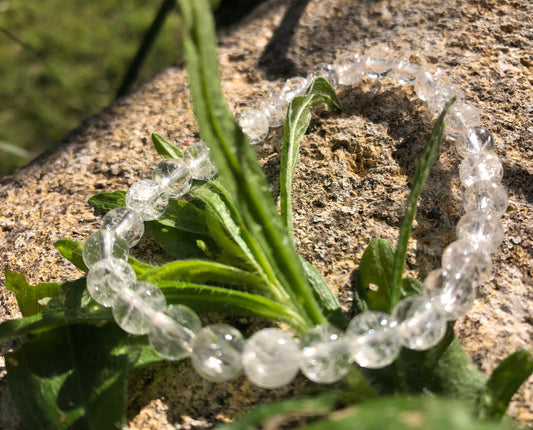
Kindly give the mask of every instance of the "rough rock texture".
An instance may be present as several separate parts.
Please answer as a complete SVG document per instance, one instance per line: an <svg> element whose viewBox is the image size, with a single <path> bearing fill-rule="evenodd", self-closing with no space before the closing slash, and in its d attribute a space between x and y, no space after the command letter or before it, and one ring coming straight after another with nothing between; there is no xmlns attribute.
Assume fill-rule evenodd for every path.
<svg viewBox="0 0 533 430"><path fill-rule="evenodd" d="M511 200L504 221L507 236L494 257L494 279L481 288L475 306L456 326L466 350L483 372L489 373L508 353L533 345L533 229L533 99L532 3L528 0L481 0L436 2L432 0L317 0L293 2L273 0L259 7L245 23L221 36L219 54L224 87L230 107L253 106L269 91L280 87L280 78L306 73L314 64L335 59L336 52L360 51L384 41L397 48L426 53L430 63L448 71L465 92L468 100L481 109L482 123L492 131L505 169L504 182ZM394 240L417 157L432 125L423 103L416 98L411 88L367 81L363 85L339 91L344 113L316 112L302 147L302 156L294 187L295 230L301 253L318 267L338 293L348 314L351 307L351 277L365 246L374 235ZM52 246L62 236L82 240L99 226L100 220L86 202L96 192L124 189L138 179L147 176L157 157L149 141L150 132L158 132L179 143L196 135L183 69L171 67L132 94L79 125L58 147L0 183L0 250L3 268L25 273L30 282L61 281L81 276ZM251 386L243 377L232 384L212 385L195 376L188 363L166 363L132 377L129 414L131 428L204 428L233 418L263 399L293 394L305 383L301 380L286 389L268 392ZM454 239L454 227L462 213L457 172L458 159L449 141L431 175L416 218L417 225L408 257L409 270L422 277L438 265L443 248ZM515 418L533 424L533 382L530 378L515 398L508 413ZM259 152L271 182L276 185L280 131L275 130ZM11 409L4 378L1 384L0 428L17 428L19 424ZM1 320L19 317L13 296L5 290L3 276L0 280ZM158 261L158 255L146 250L145 259Z"/></svg>

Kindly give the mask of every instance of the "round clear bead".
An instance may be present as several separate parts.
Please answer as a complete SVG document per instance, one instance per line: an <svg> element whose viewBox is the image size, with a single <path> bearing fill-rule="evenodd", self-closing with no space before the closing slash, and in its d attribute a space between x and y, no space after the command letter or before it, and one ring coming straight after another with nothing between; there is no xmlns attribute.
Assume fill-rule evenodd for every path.
<svg viewBox="0 0 533 430"><path fill-rule="evenodd" d="M302 351L300 366L302 373L309 379L318 383L329 384L340 380L348 373L349 367L349 354L347 342L342 337L342 332L338 329L329 325L321 325L313 328L304 334L301 341Z"/></svg>
<svg viewBox="0 0 533 430"><path fill-rule="evenodd" d="M172 159L166 159L159 162L157 166L153 171L153 180L159 184L168 196L170 198L179 198L189 191L192 181L191 174L188 167L182 160Z"/></svg>
<svg viewBox="0 0 533 430"><path fill-rule="evenodd" d="M466 212L480 211L496 216L501 216L507 210L508 200L506 189L499 183L483 182L477 182L465 189L463 196L463 204Z"/></svg>
<svg viewBox="0 0 533 430"><path fill-rule="evenodd" d="M88 237L83 246L82 251L82 258L87 267L90 268L99 261L111 257L127 261L129 256L129 247L128 242L113 231L109 230L100 230Z"/></svg>
<svg viewBox="0 0 533 430"><path fill-rule="evenodd" d="M129 288L123 289L118 292L117 297L112 310L113 316L118 325L125 331L131 334L139 335L146 334L150 331L151 322L157 312L166 308L166 300L164 295L161 290L152 284L145 282L139 281Z"/></svg>
<svg viewBox="0 0 533 430"><path fill-rule="evenodd" d="M444 313L448 320L454 320L459 318L465 314L471 306L475 298L475 290L470 279L466 276L460 273L453 273L440 269L436 269L428 274L424 282L424 294L434 302Z"/></svg>
<svg viewBox="0 0 533 430"><path fill-rule="evenodd" d="M168 204L168 197L158 183L152 180L142 180L133 184L129 189L126 195L126 206L140 215L144 221L148 221L158 219L165 211Z"/></svg>
<svg viewBox="0 0 533 430"><path fill-rule="evenodd" d="M307 81L311 84L316 78L321 77L327 80L334 89L338 88L339 82L339 78L337 73L333 65L325 63L319 63L312 67L307 77Z"/></svg>
<svg viewBox="0 0 533 430"><path fill-rule="evenodd" d="M393 69L391 73L393 78L397 80L399 84L404 85L409 85L414 84L416 78L418 74L422 73L425 65L425 61L423 57L419 54L415 53L409 53L396 64Z"/></svg>
<svg viewBox="0 0 533 430"><path fill-rule="evenodd" d="M239 330L227 324L213 324L205 327L198 332L192 344L191 362L196 371L205 379L214 382L222 382L232 379L238 375L242 369L241 358L241 354L244 344L243 337Z"/></svg>
<svg viewBox="0 0 533 430"><path fill-rule="evenodd" d="M462 158L473 154L477 154L484 151L492 151L494 148L494 142L491 133L486 128L479 126L471 127L455 141L455 146L458 153Z"/></svg>
<svg viewBox="0 0 533 430"><path fill-rule="evenodd" d="M445 131L450 138L455 139L463 139L467 134L469 129L480 125L480 116L478 110L473 106L460 101L452 104L445 121Z"/></svg>
<svg viewBox="0 0 533 430"><path fill-rule="evenodd" d="M258 330L246 343L243 351L242 362L245 373L249 380L254 384L261 387L272 389L281 387L290 383L294 378L298 372L300 357L300 353L298 345L291 335L279 329L273 328Z"/></svg>
<svg viewBox="0 0 533 430"><path fill-rule="evenodd" d="M279 127L283 125L285 121L287 112L288 102L282 99L277 95L270 94L264 101L261 106L262 111L267 115L270 127Z"/></svg>
<svg viewBox="0 0 533 430"><path fill-rule="evenodd" d="M395 60L395 56L390 48L386 45L376 45L366 51L363 57L364 70L369 77L374 78L379 78L384 76L394 68L396 62Z"/></svg>
<svg viewBox="0 0 533 430"><path fill-rule="evenodd" d="M503 240L504 234L503 226L499 217L491 215L481 211L467 212L458 222L456 230L458 240L463 240L475 244L479 250L489 253L498 248Z"/></svg>
<svg viewBox="0 0 533 430"><path fill-rule="evenodd" d="M449 245L444 252L442 256L442 268L451 273L459 274L471 280L473 286L481 285L489 279L491 275L492 264L490 255L477 247L474 243L463 240L458 240Z"/></svg>
<svg viewBox="0 0 533 430"><path fill-rule="evenodd" d="M464 103L465 96L458 86L448 83L438 84L434 96L427 100L429 110L434 116L438 116L442 111L446 103L454 96L456 97L455 103Z"/></svg>
<svg viewBox="0 0 533 430"><path fill-rule="evenodd" d="M400 340L395 332L390 326L391 320L390 316L384 313L375 311L365 311L353 318L350 322L346 331L346 335L355 338L351 345L351 359L362 367L375 369L384 367L392 363L399 355L401 348Z"/></svg>
<svg viewBox="0 0 533 430"><path fill-rule="evenodd" d="M294 77L287 79L283 85L279 95L280 99L286 102L287 106L291 102L294 97L299 96L304 94L310 82L307 78L301 77Z"/></svg>
<svg viewBox="0 0 533 430"><path fill-rule="evenodd" d="M130 248L136 245L142 237L144 233L144 223L142 218L137 212L125 207L113 209L106 214L103 219L103 229L114 231L119 236L128 242Z"/></svg>
<svg viewBox="0 0 533 430"><path fill-rule="evenodd" d="M339 85L356 85L364 76L364 68L360 56L356 53L347 52L337 57L334 63L334 68L338 76Z"/></svg>
<svg viewBox="0 0 533 430"><path fill-rule="evenodd" d="M149 340L151 345L158 354L168 359L175 360L181 359L189 355L192 351L192 344L196 335L202 328L201 320L195 312L186 306L180 305L170 305L166 310L156 313L151 322L151 327L149 333Z"/></svg>
<svg viewBox="0 0 533 430"><path fill-rule="evenodd" d="M495 154L491 152L481 152L481 153L469 155L462 160L459 169L459 175L461 181L465 187L471 187L474 183L483 181L490 182L500 182L503 176L503 167L501 162Z"/></svg>
<svg viewBox="0 0 533 430"><path fill-rule="evenodd" d="M96 263L89 270L86 281L88 291L91 297L97 302L106 307L110 307L114 305L117 296L117 292L131 287L135 284L136 280L135 272L131 266L123 260L111 258L107 258Z"/></svg>
<svg viewBox="0 0 533 430"><path fill-rule="evenodd" d="M193 179L200 180L210 180L216 175L217 169L211 160L209 147L203 141L195 141L190 143L183 155L182 160L189 169L190 172Z"/></svg>
<svg viewBox="0 0 533 430"><path fill-rule="evenodd" d="M237 116L237 121L242 130L252 145L262 142L268 134L269 128L269 121L267 116L263 111L254 109L245 109Z"/></svg>
<svg viewBox="0 0 533 430"><path fill-rule="evenodd" d="M414 90L417 95L421 100L426 101L432 98L436 94L437 84L433 76L429 71L425 70L421 70L416 76L414 83Z"/></svg>
<svg viewBox="0 0 533 430"><path fill-rule="evenodd" d="M397 327L403 345L414 350L426 350L438 344L445 334L446 330L447 320L440 308L425 297L417 296L410 296L400 301L396 306L392 316L393 326Z"/></svg>

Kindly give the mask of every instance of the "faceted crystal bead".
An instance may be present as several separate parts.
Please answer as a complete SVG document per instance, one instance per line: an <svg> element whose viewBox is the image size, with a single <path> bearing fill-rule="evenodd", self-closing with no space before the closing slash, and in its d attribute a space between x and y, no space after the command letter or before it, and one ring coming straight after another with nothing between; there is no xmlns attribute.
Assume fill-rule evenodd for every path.
<svg viewBox="0 0 533 430"><path fill-rule="evenodd" d="M473 286L478 286L484 283L490 278L492 266L490 255L477 248L475 243L463 240L458 240L449 245L444 252L442 256L442 268L451 273L459 274L471 280Z"/></svg>
<svg viewBox="0 0 533 430"><path fill-rule="evenodd" d="M261 105L261 110L267 115L270 127L279 127L284 125L285 120L287 112L288 102L280 98L279 95L275 95L271 94L266 99Z"/></svg>
<svg viewBox="0 0 533 430"><path fill-rule="evenodd" d="M335 69L331 64L324 63L320 63L311 68L311 69L307 77L307 79L310 85L316 78L321 77L327 80L334 89L338 88L339 82L339 78Z"/></svg>
<svg viewBox="0 0 533 430"><path fill-rule="evenodd" d="M376 45L366 51L363 57L364 70L369 77L374 78L379 78L384 76L394 68L396 62L395 60L395 56L390 48L385 45Z"/></svg>
<svg viewBox="0 0 533 430"><path fill-rule="evenodd" d="M165 310L157 313L152 320L149 335L149 339L150 343L156 352L167 359L176 360L182 359L190 354L192 350L192 344L197 333L201 330L202 326L200 319L196 313L191 309L182 305L171 305Z"/></svg>
<svg viewBox="0 0 533 430"><path fill-rule="evenodd" d="M338 76L339 85L356 85L364 76L364 68L360 56L356 53L349 52L341 55L334 61L334 68Z"/></svg>
<svg viewBox="0 0 533 430"><path fill-rule="evenodd" d="M459 169L459 174L461 181L465 187L471 187L474 183L483 181L490 182L500 182L503 176L503 167L501 162L495 154L491 152L481 152L481 153L469 155L462 160Z"/></svg>
<svg viewBox="0 0 533 430"><path fill-rule="evenodd" d="M205 379L214 382L222 382L235 378L240 372L242 367L241 360L241 354L244 344L243 337L239 330L227 324L213 324L205 327L198 332L192 344L191 362L196 371Z"/></svg>
<svg viewBox="0 0 533 430"><path fill-rule="evenodd" d="M269 123L267 115L262 111L254 109L245 109L238 115L237 120L239 125L251 144L253 145L263 141L268 134L269 128Z"/></svg>
<svg viewBox="0 0 533 430"><path fill-rule="evenodd" d="M480 211L495 216L500 216L507 210L508 200L506 189L499 183L483 182L476 182L471 186L465 189L463 196L463 204L466 212Z"/></svg>
<svg viewBox="0 0 533 430"><path fill-rule="evenodd" d="M434 302L444 313L448 320L454 320L459 318L467 312L475 298L475 290L471 281L460 273L455 274L441 269L436 269L429 273L424 282L424 294Z"/></svg>
<svg viewBox="0 0 533 430"><path fill-rule="evenodd" d="M149 332L151 325L152 318L161 310L166 308L166 300L161 290L152 284L139 281L130 288L123 289L118 292L117 297L112 310L113 316L118 325L125 331L131 334L141 335Z"/></svg>
<svg viewBox="0 0 533 430"><path fill-rule="evenodd" d="M477 126L469 129L455 141L455 146L458 153L462 158L473 154L477 154L484 151L492 151L494 148L494 142L491 134L485 127Z"/></svg>
<svg viewBox="0 0 533 430"><path fill-rule="evenodd" d="M129 256L129 247L128 242L113 231L107 230L100 230L88 237L83 246L82 251L82 258L87 267L90 268L99 261L111 257L127 261Z"/></svg>
<svg viewBox="0 0 533 430"><path fill-rule="evenodd" d="M351 359L362 367L371 368L375 369L384 367L392 363L400 353L401 347L400 341L395 331L390 327L391 317L385 313L374 311L365 311L353 318L350 322L346 331L346 336L355 337L355 341L351 344Z"/></svg>
<svg viewBox="0 0 533 430"><path fill-rule="evenodd" d="M469 129L480 125L480 116L478 110L473 106L460 101L452 104L445 121L445 131L450 138L455 139L462 139L467 134Z"/></svg>
<svg viewBox="0 0 533 430"><path fill-rule="evenodd" d="M299 96L304 94L308 86L311 82L307 78L301 77L295 77L287 79L284 84L279 95L279 98L287 103L287 105L291 102L294 97Z"/></svg>
<svg viewBox="0 0 533 430"><path fill-rule="evenodd" d="M179 198L189 191L192 181L191 174L188 167L182 160L172 159L165 159L158 163L157 167L153 171L153 180L158 183L170 198Z"/></svg>
<svg viewBox="0 0 533 430"><path fill-rule="evenodd" d="M113 209L106 214L103 219L103 229L114 231L119 236L127 241L130 248L136 245L142 237L144 233L144 223L140 215L130 209L125 207Z"/></svg>
<svg viewBox="0 0 533 430"><path fill-rule="evenodd" d="M131 266L123 260L111 258L107 258L96 263L89 270L86 281L88 291L91 297L97 302L106 307L110 307L114 305L117 296L117 292L131 287L135 284L136 280L135 272Z"/></svg>
<svg viewBox="0 0 533 430"><path fill-rule="evenodd" d="M298 345L291 335L279 329L273 328L269 328L256 332L248 341L245 345L242 357L242 364L247 377L254 384L261 387L272 389L281 387L290 383L297 374L300 360L300 353Z"/></svg>
<svg viewBox="0 0 533 430"><path fill-rule="evenodd" d="M473 243L479 250L490 253L499 247L503 240L504 234L503 226L499 217L491 215L481 211L469 212L462 216L457 225L456 231L458 240L462 240Z"/></svg>
<svg viewBox="0 0 533 430"><path fill-rule="evenodd" d="M414 350L426 350L438 344L445 334L447 321L446 318L439 307L425 297L417 296L410 296L400 301L396 306L392 316L393 326L397 327L403 345Z"/></svg>
<svg viewBox="0 0 533 430"><path fill-rule="evenodd" d="M347 373L349 369L349 353L346 342L342 337L342 332L333 326L325 325L323 326L317 326L308 331L303 335L301 343L302 349L300 368L303 374L309 379L315 382L327 384L336 382L344 377Z"/></svg>
<svg viewBox="0 0 533 430"><path fill-rule="evenodd" d="M142 180L133 184L129 189L126 195L126 206L130 209L136 212L141 216L143 220L148 221L158 219L165 211L168 204L168 197L164 191L157 182L150 180Z"/></svg>
<svg viewBox="0 0 533 430"><path fill-rule="evenodd" d="M393 78L397 80L399 84L404 85L409 85L414 84L416 78L418 74L422 73L425 66L425 61L423 57L419 54L415 53L411 53L407 55L396 64L391 73Z"/></svg>
<svg viewBox="0 0 533 430"><path fill-rule="evenodd" d="M211 161L209 153L210 151L207 145L201 141L194 141L188 146L183 155L182 159L188 168L193 179L200 180L210 180L217 174L217 168Z"/></svg>

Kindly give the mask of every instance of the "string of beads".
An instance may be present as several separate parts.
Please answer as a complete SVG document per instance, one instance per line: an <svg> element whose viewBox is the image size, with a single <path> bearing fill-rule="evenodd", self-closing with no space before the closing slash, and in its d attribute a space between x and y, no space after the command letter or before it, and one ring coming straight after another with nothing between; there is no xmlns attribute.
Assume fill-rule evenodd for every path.
<svg viewBox="0 0 533 430"><path fill-rule="evenodd" d="M218 382L230 380L243 371L252 383L265 388L277 388L290 383L300 370L310 380L320 383L333 383L345 376L352 362L367 368L381 368L393 363L403 346L415 350L426 350L437 344L444 336L447 323L464 315L475 299L475 288L489 279L492 265L490 254L503 241L503 229L500 218L507 208L507 194L501 183L502 165L493 151L493 139L488 130L480 126L479 112L466 102L464 95L441 70L429 73L419 55L395 56L387 47L375 47L362 56L351 53L339 56L333 65L320 64L307 76L288 79L278 94L272 94L259 108L242 111L237 120L251 143L257 143L267 135L269 128L282 125L288 104L292 98L303 93L312 79L322 76L334 85L354 85L366 76L373 78L391 76L402 84L413 84L416 94L427 103L431 112L437 115L454 94L457 99L447 117L446 132L455 142L456 149L462 160L459 169L460 180L465 188L463 195L465 213L457 224L457 240L448 246L442 255L442 267L430 272L424 281L424 295L407 297L399 302L391 315L368 310L354 317L344 333L332 326L316 326L296 340L291 334L274 327L258 331L245 341L238 329L226 324L213 324L203 327L197 313L183 305L167 305L164 295L155 285L137 281L133 268L127 263L130 248L137 244L144 232L144 221L157 219L165 212L169 199L181 197L190 189L192 181L211 179L217 172L209 157L209 149L201 142L191 143L181 159L162 160L153 171L153 179L140 181L132 185L126 194L126 207L111 210L104 216L102 228L87 239L83 248L83 259L88 267L87 288L93 299L106 307L110 307L117 324L130 334L147 334L154 349L169 360L189 356L196 371L207 380Z"/></svg>

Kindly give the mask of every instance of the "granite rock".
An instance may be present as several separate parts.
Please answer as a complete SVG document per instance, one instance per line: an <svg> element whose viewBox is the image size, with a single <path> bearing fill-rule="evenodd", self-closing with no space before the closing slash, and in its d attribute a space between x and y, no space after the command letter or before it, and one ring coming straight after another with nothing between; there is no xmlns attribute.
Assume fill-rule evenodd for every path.
<svg viewBox="0 0 533 430"><path fill-rule="evenodd" d="M504 184L510 194L509 208L503 219L507 235L494 257L494 278L480 289L475 305L456 326L462 345L478 367L488 375L509 352L533 346L533 105L531 98L533 83L532 27L533 5L529 0L480 0L437 2L430 0L304 0L296 1L270 0L258 7L246 21L219 35L219 54L224 92L233 111L254 106L287 77L305 74L315 63L332 62L337 53L353 50L361 52L379 43L388 43L396 49L424 53L432 67L440 67L453 76L470 102L480 108L482 124L491 130L496 140L496 152L505 166ZM374 236L395 240L416 159L432 126L427 109L410 88L398 86L386 80L378 82L366 80L358 87L342 89L338 95L345 109L340 115L317 109L304 139L293 191L295 232L300 253L318 267L337 293L347 314L352 311L351 278L366 245ZM65 281L82 275L52 247L55 240L65 237L82 240L98 227L101 217L86 202L96 192L124 189L140 178L146 178L157 157L148 137L155 131L180 144L197 136L183 69L174 66L72 130L58 146L0 183L0 252L3 268L24 273L31 283ZM129 429L210 428L214 422L229 421L261 401L295 394L307 383L302 379L286 388L270 392L251 386L243 377L232 383L213 385L197 377L188 363L165 363L136 374L130 382ZM408 255L408 271L422 277L439 264L441 252L454 238L454 228L462 212L457 174L458 158L451 143L447 141L422 196ZM257 151L274 190L277 184L281 131L275 129ZM514 398L508 415L525 423L533 424L533 380L529 380ZM20 426L7 392L3 365L0 361L0 428L16 428ZM20 316L13 297L5 288L5 279L0 274L0 321ZM151 262L162 262L162 257L148 239L142 239L140 257Z"/></svg>

